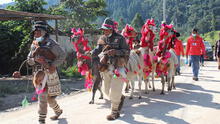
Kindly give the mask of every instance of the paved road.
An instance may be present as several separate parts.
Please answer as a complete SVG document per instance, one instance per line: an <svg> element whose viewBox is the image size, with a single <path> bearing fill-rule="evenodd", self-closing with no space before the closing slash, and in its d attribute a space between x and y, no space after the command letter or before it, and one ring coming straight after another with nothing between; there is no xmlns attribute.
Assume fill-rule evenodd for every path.
<svg viewBox="0 0 220 124"><path fill-rule="evenodd" d="M110 113L109 107L110 109L109 101L105 100L100 100L97 98L94 105L89 105L88 103L92 94L88 92L84 92L74 95L72 95L58 99L58 103L59 102L64 111L63 115L62 115L60 120L56 121L52 121L47 118L47 124L220 124L220 71L217 70L217 66L216 62L206 62L205 67L202 67L201 69L199 81L193 81L192 78L191 68L185 66L182 69L183 72L181 76L176 76L176 83L177 89L171 92L168 92L164 95L159 95L160 91L161 84L156 80L156 92L151 91L150 94L144 95L143 99L139 100L136 96L133 100L129 100L127 96L126 98L121 117L117 120L110 122L106 120L106 115ZM0 113L0 124L37 124L37 104L33 104L25 108L11 112L4 112ZM51 116L53 113L50 108L47 116ZM100 95L97 93L97 97Z"/></svg>

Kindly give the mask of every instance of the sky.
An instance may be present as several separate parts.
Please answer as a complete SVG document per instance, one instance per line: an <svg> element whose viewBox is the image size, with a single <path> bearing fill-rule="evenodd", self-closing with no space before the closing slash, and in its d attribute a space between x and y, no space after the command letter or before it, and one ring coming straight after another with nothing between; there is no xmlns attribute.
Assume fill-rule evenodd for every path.
<svg viewBox="0 0 220 124"><path fill-rule="evenodd" d="M3 4L12 2L14 0L0 0L0 4Z"/></svg>

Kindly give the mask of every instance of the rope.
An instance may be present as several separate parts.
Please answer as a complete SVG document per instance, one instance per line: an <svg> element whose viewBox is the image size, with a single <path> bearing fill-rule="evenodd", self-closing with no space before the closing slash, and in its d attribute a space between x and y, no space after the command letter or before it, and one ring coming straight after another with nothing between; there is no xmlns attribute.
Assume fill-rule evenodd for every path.
<svg viewBox="0 0 220 124"><path fill-rule="evenodd" d="M24 63L27 62L27 59L23 61L19 68L19 72L20 72L22 67L23 67Z"/></svg>
<svg viewBox="0 0 220 124"><path fill-rule="evenodd" d="M27 93L28 92L30 80L28 79L27 83L26 92ZM26 63L27 75L28 77L29 74L29 70L28 72L29 68L28 63ZM25 62L27 61L26 59Z"/></svg>
<svg viewBox="0 0 220 124"><path fill-rule="evenodd" d="M21 73L21 70L24 64L26 63L26 65L27 73L25 74L29 75L29 70L28 72L29 68L28 63L27 64L28 59L27 59L23 61L19 68L19 72ZM27 82L28 80L27 85L25 90L26 94L28 92L30 80L28 78Z"/></svg>

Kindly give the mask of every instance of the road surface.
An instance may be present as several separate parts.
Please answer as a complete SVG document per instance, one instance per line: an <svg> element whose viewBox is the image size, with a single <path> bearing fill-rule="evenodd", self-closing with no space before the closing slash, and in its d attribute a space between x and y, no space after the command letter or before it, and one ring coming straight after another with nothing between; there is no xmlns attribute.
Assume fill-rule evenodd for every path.
<svg viewBox="0 0 220 124"><path fill-rule="evenodd" d="M191 68L187 66L182 67L182 72L181 76L176 76L176 89L171 92L166 91L166 95L160 95L160 91L161 85L158 78L156 82L156 92L150 91L150 94L143 94L143 99L138 99L137 95L132 101L126 97L121 116L118 120L112 121L106 121L106 115L110 113L110 102L107 100L98 100L99 94L98 92L95 100L95 104L92 105L88 104L91 97L91 92L82 92L77 94L71 95L64 97L58 99L59 104L64 111L60 119L56 121L52 121L47 118L46 122L49 124L220 124L220 72L217 68L216 62L206 62L205 67L201 67L199 81L193 81L192 78ZM7 112L0 112L0 124L37 124L38 117L37 112L37 105L36 103L15 111ZM54 114L50 108L47 116L51 116Z"/></svg>

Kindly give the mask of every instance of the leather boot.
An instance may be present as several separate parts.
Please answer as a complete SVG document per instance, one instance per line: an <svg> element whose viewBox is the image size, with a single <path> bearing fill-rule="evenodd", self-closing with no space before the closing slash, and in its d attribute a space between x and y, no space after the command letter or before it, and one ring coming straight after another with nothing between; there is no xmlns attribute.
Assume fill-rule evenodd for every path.
<svg viewBox="0 0 220 124"><path fill-rule="evenodd" d="M57 120L59 117L63 112L63 110L60 110L60 112L58 112L53 116L49 118L52 120Z"/></svg>
<svg viewBox="0 0 220 124"><path fill-rule="evenodd" d="M39 121L39 124L46 124L45 121L46 120L42 121Z"/></svg>
<svg viewBox="0 0 220 124"><path fill-rule="evenodd" d="M110 120L108 121L113 120L114 120L120 117L120 114L118 110L112 110L111 114L107 116L107 120Z"/></svg>

